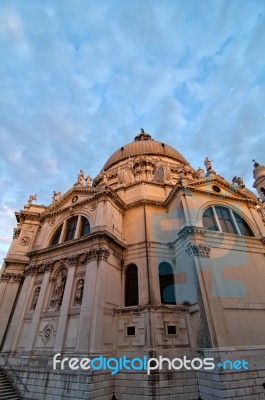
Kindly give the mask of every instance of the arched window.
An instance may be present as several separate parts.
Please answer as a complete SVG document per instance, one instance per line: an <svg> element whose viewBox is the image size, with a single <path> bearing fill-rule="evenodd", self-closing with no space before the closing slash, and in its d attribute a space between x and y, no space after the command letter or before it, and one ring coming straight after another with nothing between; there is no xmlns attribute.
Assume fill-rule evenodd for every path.
<svg viewBox="0 0 265 400"><path fill-rule="evenodd" d="M68 219L61 224L56 230L53 236L52 237L50 244L51 246L81 237L88 235L90 232L90 224L87 218L81 215L77 216L74 216Z"/></svg>
<svg viewBox="0 0 265 400"><path fill-rule="evenodd" d="M62 224L61 224L54 234L51 242L51 245L57 245L59 242L62 230Z"/></svg>
<svg viewBox="0 0 265 400"><path fill-rule="evenodd" d="M81 224L80 237L84 236L90 233L90 224L87 218L86 218L82 216L81 219Z"/></svg>
<svg viewBox="0 0 265 400"><path fill-rule="evenodd" d="M203 226L208 230L220 231L222 232L236 234L246 236L254 236L254 234L249 226L243 218L236 212L226 207L220 206L211 206L206 209L203 215Z"/></svg>
<svg viewBox="0 0 265 400"><path fill-rule="evenodd" d="M67 220L67 225L65 237L65 241L68 241L74 239L75 235L75 233L77 225L78 218L79 217L75 216L70 218Z"/></svg>
<svg viewBox="0 0 265 400"><path fill-rule="evenodd" d="M137 305L139 304L138 295L138 270L136 264L132 264L127 267L125 278L125 307Z"/></svg>
<svg viewBox="0 0 265 400"><path fill-rule="evenodd" d="M174 275L173 269L171 265L167 262L161 262L159 266L159 277L160 289L161 303L164 304L176 304L175 290Z"/></svg>

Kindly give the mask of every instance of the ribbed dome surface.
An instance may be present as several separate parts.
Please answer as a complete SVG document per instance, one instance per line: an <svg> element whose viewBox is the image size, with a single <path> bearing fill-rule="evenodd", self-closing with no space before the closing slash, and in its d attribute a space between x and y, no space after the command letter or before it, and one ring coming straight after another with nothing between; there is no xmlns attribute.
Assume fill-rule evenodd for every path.
<svg viewBox="0 0 265 400"><path fill-rule="evenodd" d="M167 156L187 165L188 163L184 157L177 151L169 145L156 141L152 140L150 135L144 134L139 134L135 139L135 141L125 145L121 148L112 154L105 164L103 168L105 170L112 166L114 164L131 156L144 155L148 154L153 155L163 156ZM150 138L146 139L147 135Z"/></svg>

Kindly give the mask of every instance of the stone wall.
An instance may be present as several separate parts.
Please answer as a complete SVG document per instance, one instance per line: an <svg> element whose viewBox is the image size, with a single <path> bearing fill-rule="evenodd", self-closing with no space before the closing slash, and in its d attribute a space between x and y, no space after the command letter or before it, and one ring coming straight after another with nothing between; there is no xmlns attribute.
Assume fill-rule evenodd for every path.
<svg viewBox="0 0 265 400"><path fill-rule="evenodd" d="M245 360L249 361L248 370L240 370L218 367L210 371L181 370L176 371L164 369L159 372L155 370L149 375L144 371L127 371L123 370L114 375L107 371L88 371L52 370L51 358L26 358L24 354L9 356L7 365L0 356L0 363L7 373L20 393L23 400L95 400L112 400L113 394L117 400L219 400L223 399L230 400L265 400L265 349L260 347L249 349L231 349L224 350L208 349L200 352L200 357L207 357L214 358L215 365L220 362L225 366L225 360ZM196 354L187 352L187 358L193 358ZM170 359L177 355L172 351ZM133 356L130 353L127 358L132 360ZM120 353L113 356L119 357ZM158 356L153 354L149 356Z"/></svg>

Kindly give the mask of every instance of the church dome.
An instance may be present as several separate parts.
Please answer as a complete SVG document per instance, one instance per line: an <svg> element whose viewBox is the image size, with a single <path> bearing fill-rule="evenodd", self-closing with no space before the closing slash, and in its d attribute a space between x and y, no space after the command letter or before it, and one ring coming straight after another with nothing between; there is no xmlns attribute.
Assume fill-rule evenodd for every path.
<svg viewBox="0 0 265 400"><path fill-rule="evenodd" d="M150 135L141 130L141 133L135 137L134 141L125 145L118 150L113 153L110 157L105 164L103 168L105 170L109 168L120 161L130 157L141 155L146 155L165 156L173 159L182 163L183 164L188 165L188 163L185 159L180 153L170 146L166 144L153 140Z"/></svg>

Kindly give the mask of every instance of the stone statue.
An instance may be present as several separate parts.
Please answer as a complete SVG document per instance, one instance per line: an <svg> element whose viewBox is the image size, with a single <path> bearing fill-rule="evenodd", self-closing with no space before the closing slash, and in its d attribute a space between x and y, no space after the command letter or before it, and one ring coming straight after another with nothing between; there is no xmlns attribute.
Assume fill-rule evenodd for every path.
<svg viewBox="0 0 265 400"><path fill-rule="evenodd" d="M235 176L232 180L232 182L233 186L238 188L241 189L245 188L245 186L242 178L241 177L237 177Z"/></svg>
<svg viewBox="0 0 265 400"><path fill-rule="evenodd" d="M117 173L118 184L120 185L123 185L124 183L123 171L119 165Z"/></svg>
<svg viewBox="0 0 265 400"><path fill-rule="evenodd" d="M86 182L86 187L90 187L91 186L92 178L88 175L85 180Z"/></svg>
<svg viewBox="0 0 265 400"><path fill-rule="evenodd" d="M38 287L35 290L32 303L32 309L35 310L38 299L40 293L40 289L42 288Z"/></svg>
<svg viewBox="0 0 265 400"><path fill-rule="evenodd" d="M63 296L66 280L66 272L63 270L61 270L57 278L55 286L55 294L57 299L61 300Z"/></svg>
<svg viewBox="0 0 265 400"><path fill-rule="evenodd" d="M84 171L82 170L80 170L79 174L76 176L78 176L77 180L77 184L80 186L84 186L85 177L84 175Z"/></svg>
<svg viewBox="0 0 265 400"><path fill-rule="evenodd" d="M168 183L171 183L171 169L169 163L164 163L164 181Z"/></svg>
<svg viewBox="0 0 265 400"><path fill-rule="evenodd" d="M28 201L28 205L31 205L34 200L36 201L37 199L36 193L35 195L30 195Z"/></svg>
<svg viewBox="0 0 265 400"><path fill-rule="evenodd" d="M164 183L164 163L160 160L162 159L158 158L155 163L154 166L154 174L153 181L159 183Z"/></svg>
<svg viewBox="0 0 265 400"><path fill-rule="evenodd" d="M211 164L213 160L211 162L207 156L204 161L204 164L206 168L207 172L213 171L212 170L212 166Z"/></svg>
<svg viewBox="0 0 265 400"><path fill-rule="evenodd" d="M61 192L57 191L59 192L55 191L53 191L53 195L52 200L54 202L58 201L61 196Z"/></svg>
<svg viewBox="0 0 265 400"><path fill-rule="evenodd" d="M108 178L107 174L103 169L102 174L102 183L107 184L108 182Z"/></svg>
<svg viewBox="0 0 265 400"><path fill-rule="evenodd" d="M82 279L78 281L75 295L75 302L80 305L81 305L83 296L84 282L84 280Z"/></svg>
<svg viewBox="0 0 265 400"><path fill-rule="evenodd" d="M93 184L93 186L98 186L107 185L108 183L108 177L107 173L103 170L102 169L98 176L94 179Z"/></svg>
<svg viewBox="0 0 265 400"><path fill-rule="evenodd" d="M197 178L200 179L204 178L204 171L200 166L197 171Z"/></svg>

